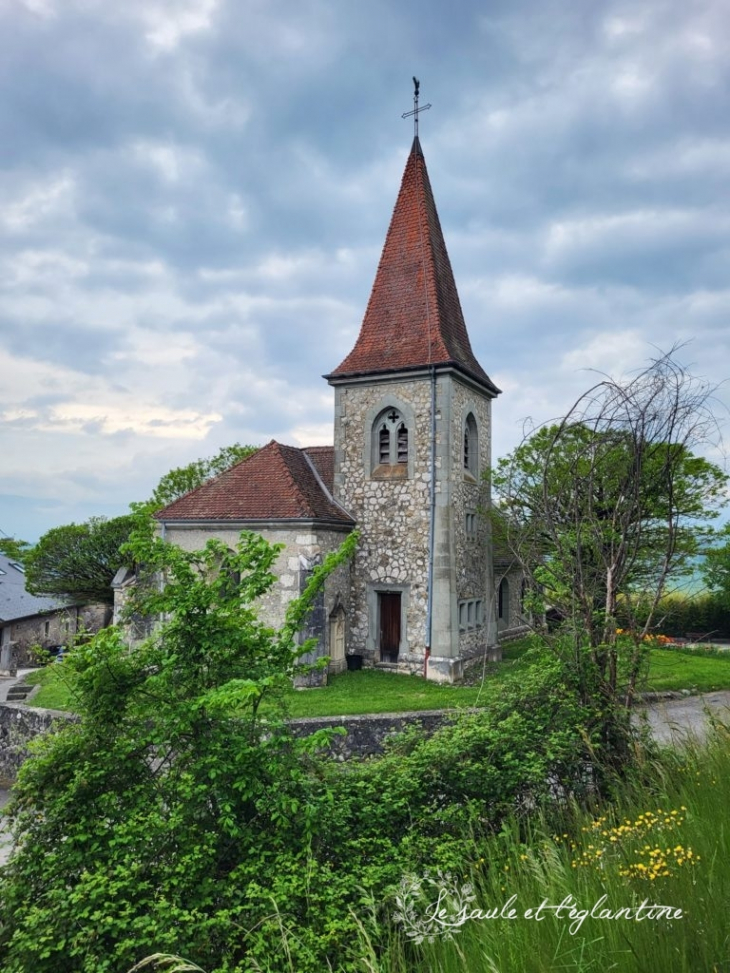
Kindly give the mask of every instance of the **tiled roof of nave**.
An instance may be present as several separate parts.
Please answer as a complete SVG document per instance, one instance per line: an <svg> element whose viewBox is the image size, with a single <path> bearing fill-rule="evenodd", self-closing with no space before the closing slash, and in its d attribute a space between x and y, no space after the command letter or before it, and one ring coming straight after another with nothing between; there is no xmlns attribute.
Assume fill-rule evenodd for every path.
<svg viewBox="0 0 730 973"><path fill-rule="evenodd" d="M316 447L303 450L273 441L218 476L170 504L155 515L163 522L186 521L227 521L310 520L336 521L352 524L352 519L327 495L329 460L327 454L333 447ZM320 485L305 452L309 455L326 489Z"/></svg>

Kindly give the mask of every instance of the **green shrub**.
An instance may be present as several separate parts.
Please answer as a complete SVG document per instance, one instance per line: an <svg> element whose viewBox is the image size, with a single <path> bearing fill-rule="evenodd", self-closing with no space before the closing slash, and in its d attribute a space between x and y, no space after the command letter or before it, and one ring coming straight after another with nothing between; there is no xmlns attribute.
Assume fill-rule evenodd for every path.
<svg viewBox="0 0 730 973"><path fill-rule="evenodd" d="M557 816L549 806L526 822L507 818L500 833L476 844L471 852L473 896L470 909L498 909L514 894L515 918L465 921L451 939L439 934L417 945L392 918L397 906L391 901L388 919L376 930L361 930L361 950L372 973L485 973L518 970L522 973L547 973L616 970L625 973L690 973L722 970L727 962L728 936L726 915L716 906L730 897L730 873L723 865L730 855L730 833L725 825L730 794L730 737L722 725L707 747L664 752L647 766L643 779L633 779L619 788L613 801L588 810L566 808ZM555 906L571 895L579 910L589 910L605 896L603 906L614 910L656 902L681 911L681 918L632 921L586 917L577 924L546 910L541 921L524 918L525 909L538 907L543 900ZM427 902L417 902L418 915L427 914ZM431 887L425 886L432 902L436 896Z"/></svg>
<svg viewBox="0 0 730 973"><path fill-rule="evenodd" d="M123 973L148 953L167 952L185 956L210 973L316 973L329 968L347 973L362 969L356 916L374 912L407 871L430 869L470 870L475 840L487 840L515 813L524 820L541 805L594 798L603 780L598 772L612 745L605 727L625 728L625 714L580 699L583 688L556 655L545 655L494 689L484 713L464 716L427 740L415 732L396 742L384 758L342 766L316 754L329 739L324 731L300 742L291 737L276 706L304 648L295 642L308 606L327 572L349 554L353 542L318 572L303 599L293 604L281 632L265 627L256 618L255 602L272 582L271 566L278 551L253 535L244 535L235 554L212 541L200 552L185 552L144 535L136 541L137 559L167 583L140 588L135 609L164 619L153 636L131 650L117 629L106 629L67 658L81 721L37 742L34 757L23 766L10 810L17 845L0 883L0 967L4 973Z"/></svg>

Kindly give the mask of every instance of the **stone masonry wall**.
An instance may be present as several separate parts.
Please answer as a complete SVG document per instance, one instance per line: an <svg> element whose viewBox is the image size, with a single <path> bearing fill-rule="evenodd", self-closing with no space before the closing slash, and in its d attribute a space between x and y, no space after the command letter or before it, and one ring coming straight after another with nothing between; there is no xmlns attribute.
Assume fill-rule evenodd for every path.
<svg viewBox="0 0 730 973"><path fill-rule="evenodd" d="M329 749L332 756L339 760L360 759L382 753L388 740L411 727L419 728L429 735L454 718L455 711L443 710L430 712L296 719L290 722L294 735L301 738L327 727L342 727L346 731L344 736L335 736ZM0 785L7 786L15 780L18 770L28 755L28 743L35 737L52 729L53 723L79 719L70 714L49 710L26 707L21 704L3 703L0 707Z"/></svg>
<svg viewBox="0 0 730 973"><path fill-rule="evenodd" d="M37 646L44 648L67 644L76 633L84 631L94 633L111 622L111 608L104 605L89 605L67 608L7 623L5 627L8 631L5 638L12 642L14 664L21 667L36 664L33 648Z"/></svg>
<svg viewBox="0 0 730 973"><path fill-rule="evenodd" d="M430 505L431 431L431 378L420 376L336 387L335 422L335 497L350 511L363 534L353 573L351 651L362 653L370 662L378 662L376 591L401 590L404 604L405 625L398 662L401 669L416 671L422 667L427 639L427 612ZM488 396L450 374L439 374L436 383L436 500L434 550L434 617L432 656L469 657L496 644L490 558L490 532L487 520L478 513L489 505L488 488L480 474L489 469L491 454L491 405ZM409 428L408 479L380 479L373 473L372 450L373 424L381 411L393 407L402 414ZM478 425L479 467L477 477L464 472L463 456L465 419L471 411ZM464 599L481 599L484 623L476 630L458 633L458 601ZM473 540L466 537L466 512L477 514L477 536Z"/></svg>
<svg viewBox="0 0 730 973"><path fill-rule="evenodd" d="M35 737L50 730L55 721L70 721L78 718L69 714L46 709L25 707L21 704L3 703L0 707L0 784L7 786L16 778L18 770L28 755L28 743Z"/></svg>
<svg viewBox="0 0 730 973"><path fill-rule="evenodd" d="M362 537L353 567L352 622L349 632L348 651L365 655L371 661L376 661L377 637L373 607L373 591L380 586L402 589L405 608L405 626L398 663L405 668L421 668L424 656L428 560L430 456L430 390L428 381L417 379L336 388L335 427L335 496L357 521ZM370 430L380 411L391 407L403 413L409 427L409 477L405 479L376 479L371 476Z"/></svg>
<svg viewBox="0 0 730 973"><path fill-rule="evenodd" d="M495 564L495 601L502 578L506 578L508 585L508 611L507 618L498 622L500 639L513 637L527 630L529 621L523 616L522 605L522 583L523 575L518 565L498 560Z"/></svg>
<svg viewBox="0 0 730 973"><path fill-rule="evenodd" d="M263 529L256 531L270 543L285 545L276 560L272 569L278 580L260 600L260 620L274 628L282 625L288 603L300 594L304 583L314 567L330 552L340 547L346 533L309 526L290 529ZM337 605L342 605L348 619L350 611L350 564L340 566L328 579L320 608L325 621L322 629L322 640L315 655L321 656L329 653L329 627L326 622ZM207 540L214 537L234 550L242 531L235 529L198 527L187 529L167 525L165 539L189 551L204 547Z"/></svg>
<svg viewBox="0 0 730 973"><path fill-rule="evenodd" d="M334 736L327 752L336 759L342 761L372 757L383 753L390 739L412 728L420 729L428 737L457 717L456 711L441 710L418 713L409 713L294 719L289 722L295 736L302 738L324 728L343 728L346 734Z"/></svg>
<svg viewBox="0 0 730 973"><path fill-rule="evenodd" d="M476 629L459 632L459 654L465 659L485 650L497 641L491 577L491 534L486 514L490 503L488 483L484 476L491 467L491 402L489 398L454 378L451 410L451 458L453 473L452 502L457 602L467 599L481 599L483 604L483 623ZM467 416L471 413L475 417L478 431L478 466L475 477L464 469L464 430ZM466 513L476 513L476 538L470 538L466 533Z"/></svg>

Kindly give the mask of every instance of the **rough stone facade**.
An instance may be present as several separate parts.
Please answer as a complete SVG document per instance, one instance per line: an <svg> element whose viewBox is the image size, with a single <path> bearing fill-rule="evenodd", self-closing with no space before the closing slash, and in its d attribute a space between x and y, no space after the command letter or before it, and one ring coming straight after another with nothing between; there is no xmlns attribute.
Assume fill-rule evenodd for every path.
<svg viewBox="0 0 730 973"><path fill-rule="evenodd" d="M355 555L352 574L351 612L348 651L363 655L368 662L379 662L377 642L377 592L400 592L402 600L402 641L397 664L402 668L415 670L423 668L427 610L430 459L429 453L430 392L428 383L422 380L380 383L335 389L335 467L334 496L354 517L361 531L361 540ZM390 479L374 475L372 428L378 415L392 407L404 417L409 433L408 477L401 479Z"/></svg>
<svg viewBox="0 0 730 973"><path fill-rule="evenodd" d="M411 377L391 377L335 384L335 467L334 496L357 521L362 537L353 567L352 614L348 651L362 654L371 665L385 662L378 643L380 595L401 594L402 618L397 667L405 671L423 671L426 661L429 546L431 509L432 377L428 374ZM489 502L488 489L482 475L490 466L490 400L482 390L453 374L441 372L435 374L435 477L433 612L431 647L431 678L458 678L458 660L496 647L489 547L489 530L484 514ZM396 411L408 429L408 460L401 477L383 476L377 465L376 422L391 409ZM477 431L477 459L471 473L464 468L464 429L468 415L472 415ZM460 603L471 601L473 614L460 632ZM467 539L467 513L472 518Z"/></svg>
<svg viewBox="0 0 730 973"><path fill-rule="evenodd" d="M524 607L523 574L519 566L509 558L495 557L494 562L497 628L500 641L516 637L528 631L530 627L530 618Z"/></svg>
<svg viewBox="0 0 730 973"><path fill-rule="evenodd" d="M490 497L488 483L485 477L491 466L491 399L455 377L452 382L450 462L452 471L451 498L445 506L451 517L449 528L454 546L458 640L458 655L465 660L479 653L488 652L495 658L497 654L491 555L491 540L488 516ZM473 416L476 429L478 461L468 471L464 464L464 437L468 416ZM470 602L481 602L479 609L473 608L474 620L470 620Z"/></svg>
<svg viewBox="0 0 730 973"><path fill-rule="evenodd" d="M272 569L278 580L261 599L259 605L261 622L276 627L283 623L288 604L304 590L313 570L327 554L338 549L347 533L342 531L327 530L315 525L307 525L279 527L273 525L267 528L257 527L256 531L269 543L283 545ZM325 655L330 657L329 671L336 672L345 668L345 646L348 640L347 621L350 615L351 565L344 564L339 566L327 580L324 591L310 616L306 630L301 633L301 641L310 638L318 639L314 650L302 657L302 663L311 663ZM214 537L234 550L246 525L186 528L176 525L167 525L165 539L187 551L203 548L208 539ZM338 624L345 627L338 641ZM314 679L310 684L317 684L318 680Z"/></svg>

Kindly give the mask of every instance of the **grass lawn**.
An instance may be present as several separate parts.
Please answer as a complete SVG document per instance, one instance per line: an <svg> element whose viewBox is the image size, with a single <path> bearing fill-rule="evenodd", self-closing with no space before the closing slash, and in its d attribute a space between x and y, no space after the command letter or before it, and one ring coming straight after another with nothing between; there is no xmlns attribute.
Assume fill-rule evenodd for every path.
<svg viewBox="0 0 730 973"><path fill-rule="evenodd" d="M485 694L479 687L442 685L427 681L419 676L405 676L381 670L366 669L358 672L347 672L330 677L328 686L323 689L292 690L287 693L286 702L289 714L292 718L414 711L475 706L486 701ZM74 711L73 692L62 663L47 666L32 673L26 678L26 682L33 685L40 684L41 688L30 702L30 706ZM519 660L528 646L526 640L512 642L504 648L504 661L499 663L487 663L484 670L486 684L493 683L503 677Z"/></svg>
<svg viewBox="0 0 730 973"><path fill-rule="evenodd" d="M62 663L52 663L31 673L24 680L27 685L41 685L40 690L36 693L30 702L30 706L74 712L73 698L71 690L66 681L62 676Z"/></svg>
<svg viewBox="0 0 730 973"><path fill-rule="evenodd" d="M456 707L466 707L478 705L480 688L434 684L418 676L404 676L393 673L368 669L357 672L347 672L330 677L328 686L324 689L298 690L287 694L286 702L290 717L309 717L396 712L411 710L429 710Z"/></svg>
<svg viewBox="0 0 730 973"><path fill-rule="evenodd" d="M384 671L368 669L357 672L347 672L331 677L325 689L291 690L287 695L287 707L291 717L339 716L372 713L415 711L476 706L487 704L487 693L476 686L450 686L428 682L419 676L406 676ZM730 653L709 649L652 649L647 689L651 691L687 690L701 692L730 689ZM62 664L52 664L29 675L26 681L32 684L41 683L41 688L31 701L32 706L74 711L73 692L67 682ZM500 681L515 665L526 664L519 661L529 645L529 638L504 645L505 660L500 663L488 663L485 668L485 686L489 687Z"/></svg>
<svg viewBox="0 0 730 973"><path fill-rule="evenodd" d="M688 690L695 692L706 692L730 689L730 652L711 649L669 648L665 649L652 649L647 686L648 691Z"/></svg>

